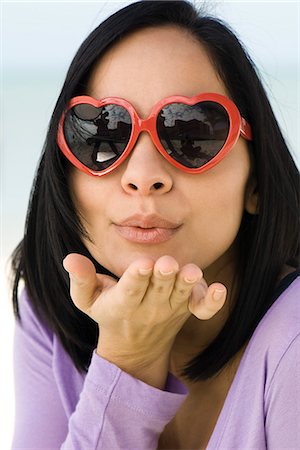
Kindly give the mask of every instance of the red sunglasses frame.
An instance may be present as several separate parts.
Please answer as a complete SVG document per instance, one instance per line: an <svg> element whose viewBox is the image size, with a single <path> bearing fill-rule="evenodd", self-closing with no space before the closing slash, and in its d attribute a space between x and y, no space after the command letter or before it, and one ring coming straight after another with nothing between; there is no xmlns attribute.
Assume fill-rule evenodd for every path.
<svg viewBox="0 0 300 450"><path fill-rule="evenodd" d="M152 107L150 114L147 119L141 119L132 105L126 99L115 97L109 97L98 100L89 96L78 96L71 99L68 104L66 109L61 118L58 126L57 141L58 145L62 152L73 165L87 174L95 176L102 176L111 172L120 165L126 159L133 149L139 136L142 131L148 131L155 146L162 156L175 167L185 172L192 174L199 174L211 168L220 162L230 151L237 141L240 135L245 139L251 141L252 139L252 132L249 123L241 116L237 107L228 97L215 93L203 93L192 97L181 96L177 95L168 97L161 100ZM158 136L156 126L157 115L164 106L173 103L183 103L191 106L202 101L212 101L222 105L227 112L229 119L229 130L227 138L223 146L216 156L199 168L189 168L173 159L163 147ZM101 171L95 171L90 169L78 160L71 151L66 141L63 129L65 116L69 109L84 102L98 108L110 104L116 104L122 106L129 112L132 122L132 131L127 145L120 158L107 168Z"/></svg>

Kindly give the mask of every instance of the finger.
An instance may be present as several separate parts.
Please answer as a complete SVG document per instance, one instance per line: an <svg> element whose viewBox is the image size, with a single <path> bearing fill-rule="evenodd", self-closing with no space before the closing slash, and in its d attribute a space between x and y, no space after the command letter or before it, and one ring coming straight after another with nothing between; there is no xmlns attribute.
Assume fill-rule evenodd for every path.
<svg viewBox="0 0 300 450"><path fill-rule="evenodd" d="M193 290L189 302L189 308L190 312L198 318L202 320L206 320L211 319L214 315L220 311L224 304L226 299L227 291L225 286L219 283L214 283L209 286L207 290L206 295L203 296L203 291L196 285Z"/></svg>
<svg viewBox="0 0 300 450"><path fill-rule="evenodd" d="M153 272L147 292L143 301L145 303L154 299L156 303L161 301L169 304L169 298L173 289L174 284L176 279L176 275L179 269L179 266L177 262L174 258L170 256L164 255L157 260L154 265Z"/></svg>
<svg viewBox="0 0 300 450"><path fill-rule="evenodd" d="M136 308L142 301L147 290L153 272L154 262L151 258L140 258L132 263L130 265L125 271L119 281L115 288L115 298L117 298L119 309L123 308L128 309Z"/></svg>
<svg viewBox="0 0 300 450"><path fill-rule="evenodd" d="M97 277L95 268L92 262L86 257L82 255L73 253L68 255L63 261L63 266L70 276L70 294L73 301L77 308L85 312L88 310L101 290L101 286Z"/></svg>
<svg viewBox="0 0 300 450"><path fill-rule="evenodd" d="M177 275L176 281L170 298L170 301L172 309L177 309L178 305L186 303L190 296L195 286L199 284L198 289L202 288L202 297L205 296L207 289L207 284L203 278L203 274L200 268L194 264L186 264L180 271Z"/></svg>

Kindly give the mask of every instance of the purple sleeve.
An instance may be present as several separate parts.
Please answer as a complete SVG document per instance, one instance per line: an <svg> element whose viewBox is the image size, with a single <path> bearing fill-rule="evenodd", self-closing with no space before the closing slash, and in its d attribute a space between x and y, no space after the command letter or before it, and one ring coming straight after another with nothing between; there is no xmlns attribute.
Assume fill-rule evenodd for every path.
<svg viewBox="0 0 300 450"><path fill-rule="evenodd" d="M269 450L276 449L300 449L300 334L292 342L280 360L276 369L266 396L266 420L265 424L267 447Z"/></svg>
<svg viewBox="0 0 300 450"><path fill-rule="evenodd" d="M93 357L81 396L75 412L69 422L69 434L62 448L67 449L156 449L159 436L165 426L172 418L185 397L186 390L170 375L167 385L169 392L156 389L132 377L114 365L101 358L94 353Z"/></svg>
<svg viewBox="0 0 300 450"><path fill-rule="evenodd" d="M12 448L17 449L28 448L36 450L46 448L57 449L64 439L67 433L67 419L54 378L52 367L52 351L53 337L39 322L29 306L25 293L20 296L19 305L22 323L16 322L15 328L14 345L15 413L15 427Z"/></svg>
<svg viewBox="0 0 300 450"><path fill-rule="evenodd" d="M160 434L165 426L172 418L186 397L187 391L174 377L169 376L165 391L154 388L134 378L94 353L75 411L68 417L63 406L64 394L60 386L57 386L53 368L55 361L53 357L53 335L39 322L26 301L20 306L22 322L16 324L14 350L15 382L16 411L15 422L15 430L12 449L28 448L36 450L47 449L81 450L134 449L155 449Z"/></svg>

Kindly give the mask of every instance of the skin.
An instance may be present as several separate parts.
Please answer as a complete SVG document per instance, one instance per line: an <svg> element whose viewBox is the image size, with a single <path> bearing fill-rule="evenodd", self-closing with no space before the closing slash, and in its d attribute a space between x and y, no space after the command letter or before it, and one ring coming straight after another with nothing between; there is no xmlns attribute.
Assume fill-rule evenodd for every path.
<svg viewBox="0 0 300 450"><path fill-rule="evenodd" d="M170 365L175 374L178 367L210 342L223 325L228 313L228 306L234 299L233 281L235 272L236 250L235 240L244 210L254 214L256 209L255 181L249 180L250 160L246 142L241 136L233 149L218 165L200 175L189 175L172 166L159 154L147 133L142 133L128 159L113 172L102 177L92 177L72 167L69 183L75 205L93 242L86 240L85 245L96 260L120 278L118 282L107 276L96 274L93 264L81 255L70 254L64 261L64 267L70 274L71 295L76 306L95 320L101 329L97 350L98 354L111 361L132 375L158 388L163 388ZM89 81L87 94L97 98L116 96L125 98L133 105L141 118L146 118L154 104L165 97L173 95L191 96L203 92L214 92L229 96L226 88L218 76L204 48L186 32L173 26L165 26L153 29L147 28L129 35L109 50L94 69ZM113 224L137 213L148 214L155 213L174 222L180 222L181 226L172 238L165 242L151 245L129 242L117 233ZM213 298L213 293L219 290L218 300ZM139 273L140 269L149 269L147 273ZM159 189L155 189L155 183L161 183ZM228 300L222 309L227 295Z"/></svg>

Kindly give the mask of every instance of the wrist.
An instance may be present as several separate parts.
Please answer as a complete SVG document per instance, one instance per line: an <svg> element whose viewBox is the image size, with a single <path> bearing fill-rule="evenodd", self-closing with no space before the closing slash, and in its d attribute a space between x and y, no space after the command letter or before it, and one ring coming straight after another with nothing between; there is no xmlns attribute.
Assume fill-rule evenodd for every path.
<svg viewBox="0 0 300 450"><path fill-rule="evenodd" d="M116 365L116 366L133 377L149 385L162 390L165 388L169 367L169 354L147 356L143 355L139 355L129 352L116 352L103 347L99 341L96 351L97 355Z"/></svg>

